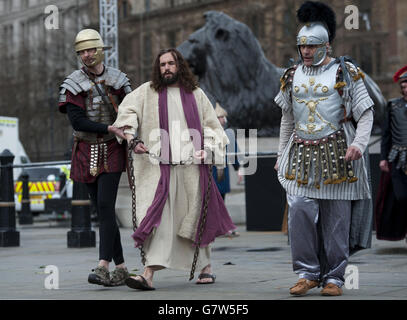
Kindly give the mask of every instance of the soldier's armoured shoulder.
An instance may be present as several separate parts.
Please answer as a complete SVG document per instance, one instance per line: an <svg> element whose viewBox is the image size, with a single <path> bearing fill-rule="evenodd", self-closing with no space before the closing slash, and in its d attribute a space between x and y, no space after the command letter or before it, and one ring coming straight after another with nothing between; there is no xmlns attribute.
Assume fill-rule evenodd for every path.
<svg viewBox="0 0 407 320"><path fill-rule="evenodd" d="M280 89L283 91L285 91L287 87L291 85L293 80L294 74L297 67L297 65L294 65L294 66L287 68L280 79L281 85Z"/></svg>
<svg viewBox="0 0 407 320"><path fill-rule="evenodd" d="M73 72L63 81L63 82L60 87L60 94L64 94L67 90L71 92L72 94L76 95L82 92L86 92L87 91L91 88L91 84L89 80L85 74L82 70L77 70Z"/></svg>
<svg viewBox="0 0 407 320"><path fill-rule="evenodd" d="M354 64L348 61L346 61L345 64L347 71L350 75L353 80L356 81L362 78L363 80L365 76L364 74L361 70L360 67L355 66Z"/></svg>
<svg viewBox="0 0 407 320"><path fill-rule="evenodd" d="M67 98L66 99L67 91L68 91L75 95L85 91L85 92L89 90L90 86L90 84L85 75L81 70L76 70L66 77L62 84L60 85L59 92L59 103L65 103Z"/></svg>
<svg viewBox="0 0 407 320"><path fill-rule="evenodd" d="M399 106L399 105L403 105L403 100L405 100L401 97L397 97L399 98L395 98L388 100L388 108L395 108Z"/></svg>
<svg viewBox="0 0 407 320"><path fill-rule="evenodd" d="M110 86L117 90L121 88L123 88L126 94L127 94L132 91L131 87L130 82L126 74L115 68L111 67L106 67L106 77L105 81L106 85Z"/></svg>

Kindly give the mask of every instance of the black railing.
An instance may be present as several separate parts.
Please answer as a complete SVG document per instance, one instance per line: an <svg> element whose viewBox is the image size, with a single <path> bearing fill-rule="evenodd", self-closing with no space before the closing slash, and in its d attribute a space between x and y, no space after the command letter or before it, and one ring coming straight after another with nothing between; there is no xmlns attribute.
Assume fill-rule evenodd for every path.
<svg viewBox="0 0 407 320"><path fill-rule="evenodd" d="M0 167L5 167L20 168L24 168L43 167L48 167L58 165L70 165L71 163L71 161L66 160L64 161L44 162L35 162L23 164L14 164L12 163L2 164Z"/></svg>

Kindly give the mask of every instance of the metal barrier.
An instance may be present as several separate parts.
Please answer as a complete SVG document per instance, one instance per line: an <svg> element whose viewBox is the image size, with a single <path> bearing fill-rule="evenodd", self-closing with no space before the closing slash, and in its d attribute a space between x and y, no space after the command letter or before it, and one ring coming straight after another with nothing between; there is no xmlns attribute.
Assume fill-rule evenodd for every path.
<svg viewBox="0 0 407 320"><path fill-rule="evenodd" d="M285 192L279 183L274 168L277 157L277 152L259 152L255 153L228 153L228 156L243 156L250 161L250 158L256 158L258 168L254 174L247 175L245 179L246 213L246 229L254 231L280 231L282 226L286 202L285 197ZM55 165L70 164L70 161L45 162L19 165L13 166L14 157L9 150L4 150L0 155L0 189L0 247L11 246L19 246L19 233L16 229L15 223L16 217L14 198L13 168L41 167ZM91 227L91 204L86 186L81 183L74 182L72 199L63 196L59 199L50 199L46 200L47 211L60 210L64 209L71 212L71 229L67 235L68 247L95 247L95 233ZM378 167L379 155L370 154L370 170L372 174L372 188L373 202L375 197L380 174ZM32 219L27 192L27 186L23 192L24 206L19 218L19 224L32 224ZM61 185L62 194L66 187L66 177L61 176ZM380 138L370 143L369 147L379 142ZM28 182L28 177L23 179Z"/></svg>
<svg viewBox="0 0 407 320"><path fill-rule="evenodd" d="M9 150L5 149L0 155L0 247L20 246L20 233L16 229L16 214L14 196L14 189L13 168L20 168L45 167L56 165L63 165L70 164L70 161L43 162L13 165L14 156ZM86 185L82 183L74 182L72 198L68 198L64 196L59 199L47 199L45 203L46 210L62 209L71 211L71 229L67 234L67 244L69 248L92 247L96 247L95 232L91 230L91 226L90 201ZM28 183L29 177L23 174L23 190L22 209L19 215L19 224L33 224L33 219L30 208L30 204L28 188ZM66 188L66 176L62 174L62 188L60 184L60 192L64 195Z"/></svg>

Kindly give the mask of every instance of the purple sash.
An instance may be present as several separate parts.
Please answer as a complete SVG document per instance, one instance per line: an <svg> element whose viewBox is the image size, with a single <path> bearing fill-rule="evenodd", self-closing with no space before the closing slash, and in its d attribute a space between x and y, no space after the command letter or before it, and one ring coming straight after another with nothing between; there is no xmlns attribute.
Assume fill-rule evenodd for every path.
<svg viewBox="0 0 407 320"><path fill-rule="evenodd" d="M161 221L162 212L165 204L168 198L170 175L170 165L160 163L160 170L161 174L152 204L148 209L146 215L132 236L135 241L135 247L141 246L152 231L154 227L157 228ZM226 234L227 232L236 228L233 223L228 213L223 200L214 181L212 180L206 221L201 241L200 247L206 247L218 236ZM182 104L188 128L196 130L200 133L201 141L197 141L193 139L195 150L203 149L202 129L199 117L196 101L193 93L187 93L181 86L180 91ZM165 87L159 94L159 115L160 129L169 132L168 117L167 90ZM200 178L200 187L202 199L198 229L199 231L202 220L205 197L209 179L209 166L205 164L199 164ZM162 148L161 158L170 159L171 152L169 148ZM169 145L169 135L162 135L160 144L165 146ZM194 244L196 247L198 239L199 232L197 232Z"/></svg>

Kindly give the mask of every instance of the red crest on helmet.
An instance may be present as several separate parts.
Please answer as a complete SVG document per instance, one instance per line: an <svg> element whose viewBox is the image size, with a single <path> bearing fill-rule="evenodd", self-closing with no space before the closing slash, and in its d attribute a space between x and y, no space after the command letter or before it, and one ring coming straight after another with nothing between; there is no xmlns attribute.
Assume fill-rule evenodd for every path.
<svg viewBox="0 0 407 320"><path fill-rule="evenodd" d="M397 82L402 79L405 81L407 81L407 66L405 66L402 68L394 74L393 78L394 82Z"/></svg>

